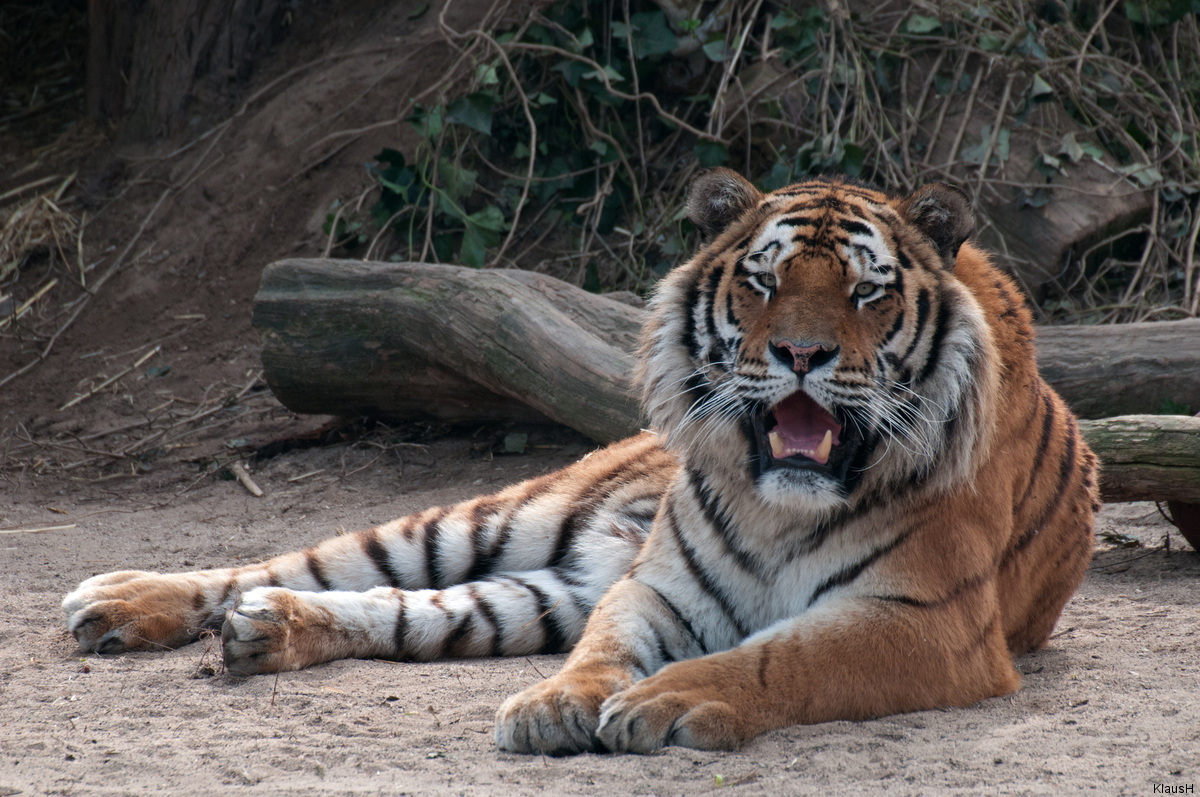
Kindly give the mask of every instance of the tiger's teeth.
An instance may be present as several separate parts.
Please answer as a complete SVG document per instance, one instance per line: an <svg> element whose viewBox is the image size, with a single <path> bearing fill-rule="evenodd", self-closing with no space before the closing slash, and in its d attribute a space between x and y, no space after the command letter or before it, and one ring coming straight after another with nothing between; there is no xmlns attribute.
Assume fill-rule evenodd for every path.
<svg viewBox="0 0 1200 797"><path fill-rule="evenodd" d="M817 449L815 459L822 463L827 461L832 449L832 432L828 428L821 443Z"/></svg>
<svg viewBox="0 0 1200 797"><path fill-rule="evenodd" d="M776 431L771 431L768 436L773 457L777 459L784 458L786 451L786 446L781 436Z"/></svg>

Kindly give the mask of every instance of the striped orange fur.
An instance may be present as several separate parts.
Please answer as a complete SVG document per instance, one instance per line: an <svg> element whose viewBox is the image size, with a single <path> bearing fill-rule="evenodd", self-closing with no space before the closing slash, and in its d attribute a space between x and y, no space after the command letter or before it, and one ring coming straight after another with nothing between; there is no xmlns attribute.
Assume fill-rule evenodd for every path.
<svg viewBox="0 0 1200 797"><path fill-rule="evenodd" d="M1088 564L1096 500L1096 460L1079 436L1072 414L1037 374L1029 315L1015 285L968 241L974 221L966 198L950 186L931 184L904 198L836 180L816 180L764 195L731 171L702 173L691 186L687 212L706 240L693 258L666 277L655 293L640 355L640 378L653 431L615 444L562 471L457 506L434 509L248 567L168 575L126 571L88 579L64 600L69 627L84 650L104 652L184 644L206 627L221 626L227 666L236 673L274 672L346 657L421 659L573 650L561 673L503 703L496 717L496 740L501 749L559 754L598 749L645 752L673 743L703 748L734 748L770 728L972 703L1019 687L1013 657L1044 644Z"/></svg>

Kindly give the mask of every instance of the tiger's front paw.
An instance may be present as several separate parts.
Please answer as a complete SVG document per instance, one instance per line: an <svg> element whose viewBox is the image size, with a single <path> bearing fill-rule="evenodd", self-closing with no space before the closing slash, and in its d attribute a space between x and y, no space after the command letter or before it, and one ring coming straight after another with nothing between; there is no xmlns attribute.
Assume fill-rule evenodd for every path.
<svg viewBox="0 0 1200 797"><path fill-rule="evenodd" d="M62 607L67 616L67 629L76 639L81 651L112 654L133 650L175 648L194 640L208 619L195 609L194 590L168 576L142 571L124 571L91 577L63 599Z"/></svg>
<svg viewBox="0 0 1200 797"><path fill-rule="evenodd" d="M555 756L568 755L597 749L595 735L601 704L621 686L629 683L629 677L623 674L566 671L507 699L496 714L495 739L500 750L522 753L546 754Z"/></svg>
<svg viewBox="0 0 1200 797"><path fill-rule="evenodd" d="M296 670L321 661L327 661L334 656L321 656L314 643L320 634L320 628L329 628L330 622L323 610L307 606L297 593L283 588L259 587L248 592L228 612L222 628L222 642L225 665L230 674L248 675Z"/></svg>
<svg viewBox="0 0 1200 797"><path fill-rule="evenodd" d="M756 734L747 731L747 707L737 707L728 701L729 693L737 691L737 685L689 678L682 672L691 661L670 667L609 698L601 708L597 737L606 748L615 752L651 753L665 746L676 745L705 750L734 750Z"/></svg>

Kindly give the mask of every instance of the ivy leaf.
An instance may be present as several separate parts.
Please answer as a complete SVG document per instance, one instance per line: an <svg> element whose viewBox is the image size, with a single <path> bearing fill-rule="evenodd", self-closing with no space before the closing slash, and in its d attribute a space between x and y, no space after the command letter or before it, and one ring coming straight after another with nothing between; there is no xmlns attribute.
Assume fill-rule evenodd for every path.
<svg viewBox="0 0 1200 797"><path fill-rule="evenodd" d="M932 17L919 15L912 15L905 23L904 27L907 32L915 34L925 34L934 32L941 28L941 22L936 17Z"/></svg>
<svg viewBox="0 0 1200 797"><path fill-rule="evenodd" d="M1058 153L1065 156L1073 163L1077 163L1084 157L1085 153L1084 146L1077 142L1073 132L1068 132L1063 138Z"/></svg>
<svg viewBox="0 0 1200 797"><path fill-rule="evenodd" d="M711 41L703 45L702 49L708 59L715 63L721 63L732 58L733 52L726 41L722 37Z"/></svg>
<svg viewBox="0 0 1200 797"><path fill-rule="evenodd" d="M694 146L694 154L699 164L706 168L724 165L728 160L729 154L725 145L719 141L698 140Z"/></svg>
<svg viewBox="0 0 1200 797"><path fill-rule="evenodd" d="M404 154L394 149L385 147L381 152L374 157L374 161L392 166L398 169L403 169L406 165Z"/></svg>
<svg viewBox="0 0 1200 797"><path fill-rule="evenodd" d="M629 17L634 30L632 37L635 55L639 60L650 56L667 54L678 48L679 41L668 25L665 14L660 10L655 11L635 13Z"/></svg>
<svg viewBox="0 0 1200 797"><path fill-rule="evenodd" d="M844 153L841 164L842 170L847 176L854 178L859 177L862 173L865 161L865 151L861 146L847 142L844 146Z"/></svg>
<svg viewBox="0 0 1200 797"><path fill-rule="evenodd" d="M463 124L485 135L490 135L492 120L494 100L494 95L489 92L475 92L453 101L447 108L446 120L452 123Z"/></svg>
<svg viewBox="0 0 1200 797"><path fill-rule="evenodd" d="M448 194L457 201L471 194L475 188L478 172L467 168L447 158L442 158L438 164L438 175Z"/></svg>
<svg viewBox="0 0 1200 797"><path fill-rule="evenodd" d="M435 140L440 136L443 128L445 111L443 106L438 105L427 110L418 105L407 119L413 126L419 134L428 139Z"/></svg>
<svg viewBox="0 0 1200 797"><path fill-rule="evenodd" d="M979 36L979 45L981 49L990 52L996 52L1001 50L1005 43L1005 39L996 35L984 33Z"/></svg>
<svg viewBox="0 0 1200 797"><path fill-rule="evenodd" d="M468 225L490 232L496 233L494 243L489 245L499 244L499 233L505 230L506 226L502 211L496 205L489 205L481 210L474 213L467 217Z"/></svg>
<svg viewBox="0 0 1200 797"><path fill-rule="evenodd" d="M1154 167L1148 164L1131 164L1119 168L1118 171L1130 178L1134 179L1144 188L1149 188L1164 181L1163 175Z"/></svg>
<svg viewBox="0 0 1200 797"><path fill-rule="evenodd" d="M463 235L459 259L463 265L478 269L483 267L486 257L486 248L480 236L468 226Z"/></svg>
<svg viewBox="0 0 1200 797"><path fill-rule="evenodd" d="M1036 99L1053 94L1053 88L1046 80L1042 78L1040 74L1035 74L1029 89L1029 98Z"/></svg>

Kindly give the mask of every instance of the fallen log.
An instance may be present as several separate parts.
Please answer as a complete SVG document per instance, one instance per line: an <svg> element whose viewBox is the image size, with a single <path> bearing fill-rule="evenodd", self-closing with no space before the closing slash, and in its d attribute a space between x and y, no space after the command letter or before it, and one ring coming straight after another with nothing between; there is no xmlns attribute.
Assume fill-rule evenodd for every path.
<svg viewBox="0 0 1200 797"><path fill-rule="evenodd" d="M1127 415L1105 419L1080 421L1080 431L1101 461L1101 493L1104 500L1110 502L1144 500L1200 502L1200 418L1176 415Z"/></svg>
<svg viewBox="0 0 1200 797"><path fill-rule="evenodd" d="M295 259L269 265L255 302L254 323L263 336L262 355L266 380L284 405L297 412L470 423L495 420L556 421L605 443L634 433L643 424L632 384L635 342L644 311L539 275L516 271L482 271L448 266ZM1105 327L1047 327L1039 329L1039 362L1043 374L1081 415L1094 417L1160 410L1164 401L1200 405L1200 320ZM1105 465L1102 489L1106 500L1200 500L1200 420L1167 416L1133 415L1080 425Z"/></svg>
<svg viewBox="0 0 1200 797"><path fill-rule="evenodd" d="M302 413L369 416L465 423L488 420L557 421L604 442L636 432L640 410L631 386L632 356L642 313L634 307L602 298L542 275L419 264L386 264L333 260L286 260L266 267L252 318L262 335L265 380L287 408Z"/></svg>

